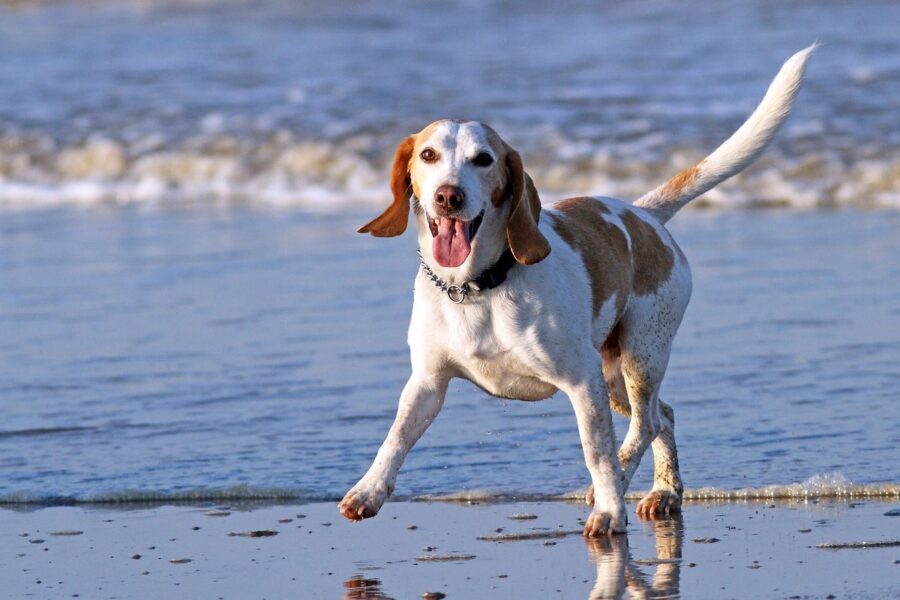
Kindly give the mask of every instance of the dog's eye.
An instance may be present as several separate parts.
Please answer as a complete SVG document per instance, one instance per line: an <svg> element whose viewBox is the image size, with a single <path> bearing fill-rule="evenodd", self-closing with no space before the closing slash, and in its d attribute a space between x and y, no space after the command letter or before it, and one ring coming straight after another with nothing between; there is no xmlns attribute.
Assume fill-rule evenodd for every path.
<svg viewBox="0 0 900 600"><path fill-rule="evenodd" d="M474 165L481 167L487 167L493 163L493 158L489 153L482 152L475 156L475 157L472 161Z"/></svg>
<svg viewBox="0 0 900 600"><path fill-rule="evenodd" d="M437 154L434 150L430 148L426 148L420 153L420 157L424 162L431 163L435 162L438 158Z"/></svg>

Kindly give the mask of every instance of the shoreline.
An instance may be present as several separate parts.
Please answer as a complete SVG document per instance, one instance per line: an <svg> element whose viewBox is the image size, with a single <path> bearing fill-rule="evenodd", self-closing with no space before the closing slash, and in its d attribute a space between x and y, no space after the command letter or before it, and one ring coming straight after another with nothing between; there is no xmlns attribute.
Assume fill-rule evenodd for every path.
<svg viewBox="0 0 900 600"><path fill-rule="evenodd" d="M498 597L534 598L557 597L617 598L654 594L692 598L717 597L890 597L900 592L900 520L897 500L879 500L786 502L686 502L681 516L649 521L639 520L631 513L627 535L585 541L579 527L589 510L581 502L388 502L377 517L355 525L342 519L333 503L260 502L145 505L108 505L0 508L0 563L9 597L188 597L261 598L296 596L307 598L408 598L435 591L449 598ZM821 544L838 545L838 549L819 548Z"/></svg>
<svg viewBox="0 0 900 600"><path fill-rule="evenodd" d="M168 505L194 505L213 502L218 503L228 502L270 504L324 503L340 501L343 495L316 494L300 489L261 487L238 485L221 488L200 488L175 492L144 490L125 490L81 497L77 496L55 495L40 496L25 492L0 494L0 508L72 506L127 506L150 507ZM731 489L708 486L684 489L683 497L684 502L790 502L874 500L879 501L900 501L900 482L853 483L839 474L831 473L812 476L803 482ZM526 492L522 493L500 492L478 489L470 489L447 493L404 495L395 495L387 502L505 503L528 502L580 502L585 496L587 489L581 488L562 493ZM635 490L625 494L626 501L638 501L647 494L648 490Z"/></svg>

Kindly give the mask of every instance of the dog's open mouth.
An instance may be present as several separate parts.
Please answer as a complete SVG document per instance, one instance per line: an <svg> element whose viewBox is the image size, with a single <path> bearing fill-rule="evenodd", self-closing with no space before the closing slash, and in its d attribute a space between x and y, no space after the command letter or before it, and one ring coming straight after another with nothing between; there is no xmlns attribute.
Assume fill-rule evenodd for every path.
<svg viewBox="0 0 900 600"><path fill-rule="evenodd" d="M474 238L483 220L484 210L471 221L464 221L450 217L438 217L433 219L430 215L426 215L429 227L433 237L433 254L439 265L445 267L459 267L466 259L471 251L471 242Z"/></svg>

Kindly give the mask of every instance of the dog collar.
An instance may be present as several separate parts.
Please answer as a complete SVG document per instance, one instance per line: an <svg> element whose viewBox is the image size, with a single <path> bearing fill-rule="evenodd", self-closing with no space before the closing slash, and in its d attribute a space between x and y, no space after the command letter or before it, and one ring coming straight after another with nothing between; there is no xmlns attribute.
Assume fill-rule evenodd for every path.
<svg viewBox="0 0 900 600"><path fill-rule="evenodd" d="M451 301L457 304L463 303L468 295L474 292L496 288L504 282L510 269L515 265L516 261L510 249L507 249L494 264L477 277L459 285L450 285L438 276L426 263L420 251L418 254L421 265L426 275L439 289L445 293Z"/></svg>

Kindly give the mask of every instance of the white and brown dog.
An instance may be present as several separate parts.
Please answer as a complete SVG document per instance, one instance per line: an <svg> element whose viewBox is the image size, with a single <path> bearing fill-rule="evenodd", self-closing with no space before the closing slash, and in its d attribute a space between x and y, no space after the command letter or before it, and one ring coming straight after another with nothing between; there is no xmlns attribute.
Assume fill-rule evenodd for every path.
<svg viewBox="0 0 900 600"><path fill-rule="evenodd" d="M583 531L587 537L626 531L625 492L646 449L652 445L654 460L653 490L636 506L639 517L679 510L682 491L675 444L673 409L658 397L674 338L691 295L692 285L689 263L664 225L686 203L746 167L759 155L787 116L798 90L812 46L787 60L752 116L712 154L632 204L609 198L571 198L544 208L519 156L486 124L442 119L404 140L397 150L391 177L393 202L382 215L358 230L383 238L404 233L413 199L422 266L415 283L415 299L408 336L413 371L401 395L397 416L370 469L338 505L343 515L354 521L374 516L391 493L403 459L440 411L450 378L466 378L495 397L540 401L561 390L571 399L592 484L587 500L593 507ZM616 452L610 407L631 418L622 447Z"/></svg>

